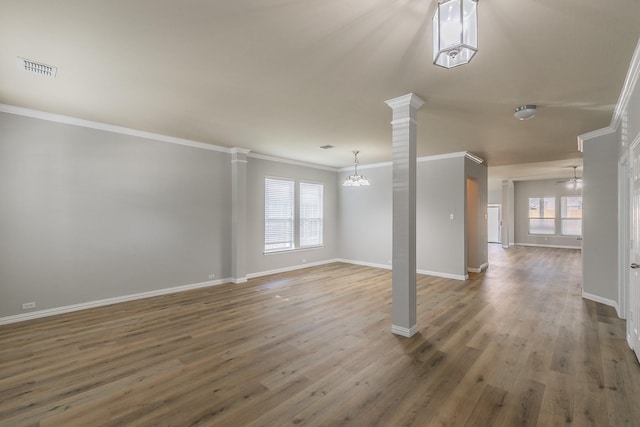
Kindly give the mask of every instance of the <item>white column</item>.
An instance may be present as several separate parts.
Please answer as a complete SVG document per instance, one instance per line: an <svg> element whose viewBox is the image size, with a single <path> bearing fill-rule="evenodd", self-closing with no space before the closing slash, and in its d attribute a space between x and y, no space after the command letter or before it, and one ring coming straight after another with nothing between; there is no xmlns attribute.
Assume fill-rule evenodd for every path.
<svg viewBox="0 0 640 427"><path fill-rule="evenodd" d="M515 231L514 222L514 185L512 180L502 180L502 201L501 236L502 248L509 248L510 242L514 242L514 229Z"/></svg>
<svg viewBox="0 0 640 427"><path fill-rule="evenodd" d="M239 148L233 148L231 151L232 175L232 223L231 234L232 256L232 277L234 283L242 283L247 281L246 272L246 257L247 249L246 245L247 203L247 155L250 150Z"/></svg>
<svg viewBox="0 0 640 427"><path fill-rule="evenodd" d="M416 272L416 137L417 111L425 102L412 93L404 96L385 101L393 109L392 130L393 174L393 221L392 292L392 333L403 336L409 337L417 333Z"/></svg>

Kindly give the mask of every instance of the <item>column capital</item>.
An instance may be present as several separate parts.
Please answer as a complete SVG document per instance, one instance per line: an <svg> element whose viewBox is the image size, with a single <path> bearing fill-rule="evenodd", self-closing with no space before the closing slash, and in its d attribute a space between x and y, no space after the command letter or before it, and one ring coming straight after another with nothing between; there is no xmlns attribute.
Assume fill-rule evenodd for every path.
<svg viewBox="0 0 640 427"><path fill-rule="evenodd" d="M247 155L251 150L243 148L238 147L234 147L230 149L230 153L233 154L242 154Z"/></svg>
<svg viewBox="0 0 640 427"><path fill-rule="evenodd" d="M424 103L424 101L416 95L412 93L411 93L385 101L388 106L393 109L400 107L404 107L408 105L418 110Z"/></svg>

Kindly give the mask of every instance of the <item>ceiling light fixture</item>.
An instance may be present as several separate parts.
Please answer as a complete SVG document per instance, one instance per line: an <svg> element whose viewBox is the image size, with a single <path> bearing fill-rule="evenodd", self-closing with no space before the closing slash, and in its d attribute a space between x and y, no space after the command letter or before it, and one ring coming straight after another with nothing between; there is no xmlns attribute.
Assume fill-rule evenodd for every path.
<svg viewBox="0 0 640 427"><path fill-rule="evenodd" d="M353 153L355 158L354 163L354 174L347 177L342 186L352 186L356 187L361 186L369 186L370 184L366 177L363 175L359 175L357 170L358 164L358 155L359 151L355 150Z"/></svg>
<svg viewBox="0 0 640 427"><path fill-rule="evenodd" d="M41 63L27 59L18 57L16 63L18 69L37 74L42 76L49 77L56 77L57 71L57 67Z"/></svg>
<svg viewBox="0 0 640 427"><path fill-rule="evenodd" d="M536 105L522 105L515 108L514 116L519 120L526 120L530 119L534 117L536 113Z"/></svg>
<svg viewBox="0 0 640 427"><path fill-rule="evenodd" d="M444 68L450 68L469 63L478 50L477 35L477 0L449 0L438 4L433 20L433 63Z"/></svg>
<svg viewBox="0 0 640 427"><path fill-rule="evenodd" d="M566 180L561 180L556 182L561 183L567 182L567 188L574 190L581 189L582 185L582 179L577 177L577 166L572 166L574 170L573 178Z"/></svg>

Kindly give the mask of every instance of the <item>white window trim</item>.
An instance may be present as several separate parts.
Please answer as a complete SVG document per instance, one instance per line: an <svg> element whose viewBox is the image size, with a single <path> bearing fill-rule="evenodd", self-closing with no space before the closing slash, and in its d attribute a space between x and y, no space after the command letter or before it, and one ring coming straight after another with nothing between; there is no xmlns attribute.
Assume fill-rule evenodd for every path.
<svg viewBox="0 0 640 427"><path fill-rule="evenodd" d="M265 249L266 219L266 213L263 211L263 255L271 255L305 251L321 249L325 247L324 236L324 213L325 203L324 190L326 186L324 182L311 181L307 180L301 180L293 178L265 175L263 181L263 185L267 179L294 182L294 191L293 206L294 204L293 248L277 249L266 251ZM318 245L313 245L301 247L299 242L300 238L300 183L321 185L323 190L322 207L322 236L321 234L322 243ZM266 207L266 194L263 194L264 198L263 208Z"/></svg>

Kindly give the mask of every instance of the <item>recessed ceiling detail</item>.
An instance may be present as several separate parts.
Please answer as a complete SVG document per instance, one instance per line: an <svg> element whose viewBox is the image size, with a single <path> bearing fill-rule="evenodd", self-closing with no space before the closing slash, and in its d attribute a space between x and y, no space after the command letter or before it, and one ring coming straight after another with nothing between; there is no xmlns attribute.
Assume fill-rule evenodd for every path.
<svg viewBox="0 0 640 427"><path fill-rule="evenodd" d="M41 63L31 60L19 57L17 57L17 68L22 70L43 76L52 78L56 77L57 71L57 67Z"/></svg>

